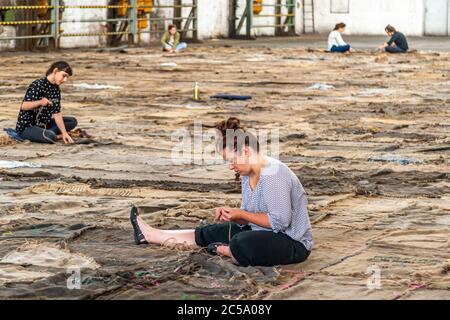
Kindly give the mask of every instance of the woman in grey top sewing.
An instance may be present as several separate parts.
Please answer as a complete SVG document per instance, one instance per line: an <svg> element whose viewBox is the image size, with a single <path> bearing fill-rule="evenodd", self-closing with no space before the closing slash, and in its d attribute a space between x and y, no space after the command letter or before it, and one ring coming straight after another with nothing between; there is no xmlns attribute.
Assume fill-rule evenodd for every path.
<svg viewBox="0 0 450 320"><path fill-rule="evenodd" d="M136 244L145 244L149 243L162 244L169 242L206 247L210 253L230 257L234 263L244 266L271 266L304 262L310 254L313 244L312 231L308 214L306 193L297 177L286 165L275 159L262 155L259 150L259 144L256 137L242 128L238 119L231 118L218 124L217 129L221 132L221 137L218 141L218 147L224 158L229 164L229 168L242 176L242 203L240 208L230 208L224 207L215 209L215 218L222 223L199 227L194 230L160 230L149 226L139 217L137 208L132 209L130 218L134 229Z"/></svg>

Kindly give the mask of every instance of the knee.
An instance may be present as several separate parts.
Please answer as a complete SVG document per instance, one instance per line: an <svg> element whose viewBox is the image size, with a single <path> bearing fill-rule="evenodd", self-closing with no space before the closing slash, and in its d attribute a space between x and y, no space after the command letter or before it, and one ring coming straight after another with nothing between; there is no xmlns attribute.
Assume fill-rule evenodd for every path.
<svg viewBox="0 0 450 320"><path fill-rule="evenodd" d="M57 137L56 133L51 130L46 130L44 131L43 132L43 137L44 141L42 142L49 143L56 143L57 139Z"/></svg>
<svg viewBox="0 0 450 320"><path fill-rule="evenodd" d="M194 232L195 236L195 242L198 246L203 247L207 247L209 243L207 241L205 238L205 228L207 227L197 227Z"/></svg>
<svg viewBox="0 0 450 320"><path fill-rule="evenodd" d="M230 242L230 250L234 258L239 264L240 265L246 267L252 265L253 265L252 260L253 262L252 251L249 247L248 243L246 243L245 238L245 233L240 233L233 237Z"/></svg>
<svg viewBox="0 0 450 320"><path fill-rule="evenodd" d="M77 128L78 123L77 119L74 117L65 117L65 123L66 127L71 128L68 130L71 130L75 128L76 126Z"/></svg>
<svg viewBox="0 0 450 320"><path fill-rule="evenodd" d="M69 117L70 120L74 127L78 125L78 122L76 118L74 117Z"/></svg>

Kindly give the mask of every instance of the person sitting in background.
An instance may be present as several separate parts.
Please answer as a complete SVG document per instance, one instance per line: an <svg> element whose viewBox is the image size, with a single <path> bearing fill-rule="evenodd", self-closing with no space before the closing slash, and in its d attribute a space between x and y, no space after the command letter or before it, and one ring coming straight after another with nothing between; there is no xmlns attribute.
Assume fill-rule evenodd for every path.
<svg viewBox="0 0 450 320"><path fill-rule="evenodd" d="M16 131L20 138L34 142L43 143L55 143L57 139L61 139L66 143L75 143L68 133L77 126L77 120L73 117L63 117L61 111L61 101L60 86L73 74L71 66L66 61L60 61L52 64L46 73L46 77L34 81L28 88L21 106L17 122Z"/></svg>
<svg viewBox="0 0 450 320"><path fill-rule="evenodd" d="M171 52L172 53L176 52L180 52L186 49L188 45L184 42L180 42L180 34L177 30L177 27L174 25L169 25L168 30L164 34L161 40L162 45L163 47L163 51Z"/></svg>
<svg viewBox="0 0 450 320"><path fill-rule="evenodd" d="M391 37L389 41L380 46L380 49L385 49L386 52L393 53L406 53L409 49L408 43L406 38L404 34L400 32L397 31L393 26L389 25L385 28L386 33Z"/></svg>
<svg viewBox="0 0 450 320"><path fill-rule="evenodd" d="M345 32L346 24L344 23L337 23L333 31L329 34L328 41L328 50L331 52L335 52L344 53L348 54L354 51L351 47L352 46L348 45L343 39L341 34Z"/></svg>

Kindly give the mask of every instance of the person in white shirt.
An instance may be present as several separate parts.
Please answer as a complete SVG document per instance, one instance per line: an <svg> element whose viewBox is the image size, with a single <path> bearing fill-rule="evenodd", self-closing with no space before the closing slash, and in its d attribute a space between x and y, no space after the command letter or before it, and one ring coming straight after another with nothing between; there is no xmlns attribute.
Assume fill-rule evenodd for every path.
<svg viewBox="0 0 450 320"><path fill-rule="evenodd" d="M343 40L342 35L343 32L345 32L346 24L344 23L337 23L333 31L329 34L328 41L328 50L331 52L345 53L348 54L354 52L353 48Z"/></svg>

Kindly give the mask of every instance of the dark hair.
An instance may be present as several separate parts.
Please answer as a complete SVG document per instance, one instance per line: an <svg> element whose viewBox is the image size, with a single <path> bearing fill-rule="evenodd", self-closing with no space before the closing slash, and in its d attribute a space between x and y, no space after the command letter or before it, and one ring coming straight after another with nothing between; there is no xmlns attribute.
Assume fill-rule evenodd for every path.
<svg viewBox="0 0 450 320"><path fill-rule="evenodd" d="M73 75L73 71L70 65L65 61L56 61L58 62L54 62L47 71L46 74L46 76L48 76L53 73L54 70L57 69L60 71L64 71L64 72L68 73L69 77Z"/></svg>
<svg viewBox="0 0 450 320"><path fill-rule="evenodd" d="M219 134L216 144L217 149L221 151L226 148L241 152L244 146L249 147L259 152L260 148L259 141L255 136L240 125L240 120L235 117L231 117L226 120L220 122L216 124L216 128Z"/></svg>
<svg viewBox="0 0 450 320"><path fill-rule="evenodd" d="M387 25L385 29L385 31L390 33L394 33L396 32L396 28L390 25Z"/></svg>
<svg viewBox="0 0 450 320"><path fill-rule="evenodd" d="M177 26L173 24L170 24L168 27L168 31L169 31L174 28L177 28Z"/></svg>
<svg viewBox="0 0 450 320"><path fill-rule="evenodd" d="M346 26L346 24L342 22L337 24L336 24L334 29L335 31L341 29L341 28L345 28Z"/></svg>

